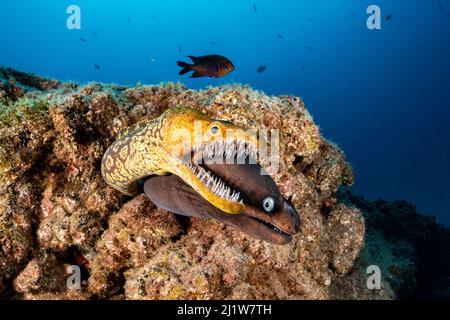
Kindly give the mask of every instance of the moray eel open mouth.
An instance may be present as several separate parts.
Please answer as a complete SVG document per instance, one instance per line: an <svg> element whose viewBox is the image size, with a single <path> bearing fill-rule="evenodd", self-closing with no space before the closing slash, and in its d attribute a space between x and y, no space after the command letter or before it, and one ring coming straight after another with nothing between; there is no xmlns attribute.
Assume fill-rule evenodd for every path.
<svg viewBox="0 0 450 320"><path fill-rule="evenodd" d="M227 121L212 119L200 111L185 106L178 106L164 111L159 117L145 123L138 123L122 131L108 148L102 158L101 169L102 176L108 185L125 194L132 196L142 193L142 182L144 182L144 191L151 200L160 207L179 214L217 219L232 225L257 238L280 244L288 243L299 228L299 221L297 213L289 203L284 200L273 180L262 169L256 162L258 148L264 141L250 129L246 131Z"/></svg>
<svg viewBox="0 0 450 320"><path fill-rule="evenodd" d="M297 212L282 196L275 183L259 164L254 163L251 152L242 152L235 155L222 156L222 163L215 163L208 158L201 164L191 164L190 167L209 188L219 195L224 195L233 201L237 201L245 205L242 214L231 215L222 211L204 199L180 178L174 175L158 176L152 176L147 179L144 185L144 193L159 207L178 214L206 218L214 218L236 227L250 236L277 244L287 244L292 240L292 236L298 232L300 224Z"/></svg>
<svg viewBox="0 0 450 320"><path fill-rule="evenodd" d="M212 162L215 163L234 163L238 159L242 163L249 159L256 159L257 155L257 140L247 137L243 140L240 136L224 139L219 138L210 142L195 145L188 149L189 153L185 153L173 173L179 176L204 198L218 208L223 211L229 214L238 214L242 213L244 209L244 205L240 190L227 183L220 176L215 174L207 164Z"/></svg>
<svg viewBox="0 0 450 320"><path fill-rule="evenodd" d="M251 159L255 159L257 154L256 147L241 140L223 140L204 145L193 146L189 161L186 165L201 182L205 187L218 196L223 199L231 202L243 204L243 201L240 197L240 192L228 185L218 176L208 169L207 163L236 163L238 158L243 165L247 158L247 162Z"/></svg>

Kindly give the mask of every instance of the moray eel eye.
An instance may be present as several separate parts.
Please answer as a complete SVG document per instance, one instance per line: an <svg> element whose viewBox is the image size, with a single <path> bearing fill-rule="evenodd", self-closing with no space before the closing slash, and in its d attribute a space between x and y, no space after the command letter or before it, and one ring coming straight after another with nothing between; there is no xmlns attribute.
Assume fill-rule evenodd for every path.
<svg viewBox="0 0 450 320"><path fill-rule="evenodd" d="M263 207L265 211L269 213L272 212L275 206L275 202L273 198L271 197L266 197L263 201Z"/></svg>
<svg viewBox="0 0 450 320"><path fill-rule="evenodd" d="M214 126L211 126L210 130L213 135L217 135L215 134L219 133L219 127L216 125L212 125Z"/></svg>

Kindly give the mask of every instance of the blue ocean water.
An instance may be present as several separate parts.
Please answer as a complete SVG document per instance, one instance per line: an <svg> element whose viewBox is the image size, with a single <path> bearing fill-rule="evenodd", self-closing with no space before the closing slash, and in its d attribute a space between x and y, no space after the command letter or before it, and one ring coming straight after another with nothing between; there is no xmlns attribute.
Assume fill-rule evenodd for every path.
<svg viewBox="0 0 450 320"><path fill-rule="evenodd" d="M444 0L351 0L192 0L127 1L101 0L24 0L0 2L0 64L63 80L112 82L124 84L156 84L166 81L181 81L192 89L235 82L244 83L270 94L290 94L302 97L324 135L339 145L355 168L357 180L353 190L370 199L406 199L415 204L420 212L436 216L440 222L450 224L450 0ZM212 53L222 54L232 60L237 69L220 79L191 79L179 75L175 60L187 60L186 55L202 55ZM368 5L380 6L382 18L380 30L369 30L366 25ZM69 16L65 10L71 5L78 5L81 11L81 30L69 30L65 24ZM255 69L266 63L266 71L258 74Z"/></svg>

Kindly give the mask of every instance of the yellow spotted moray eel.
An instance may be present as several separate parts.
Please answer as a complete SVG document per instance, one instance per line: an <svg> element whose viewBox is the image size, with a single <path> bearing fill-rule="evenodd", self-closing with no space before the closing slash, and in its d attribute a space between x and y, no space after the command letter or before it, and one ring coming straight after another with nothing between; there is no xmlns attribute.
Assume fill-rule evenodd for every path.
<svg viewBox="0 0 450 320"><path fill-rule="evenodd" d="M120 133L115 142L109 146L102 159L101 172L107 184L127 195L135 195L142 192L142 183L145 178L156 175L174 174L179 177L209 203L215 207L229 214L238 214L244 211L244 206L237 193L220 183L216 183L201 166L192 165L191 160L192 151L201 151L212 154L224 153L231 149L236 150L236 154L246 152L255 157L258 144L258 138L226 121L215 120L196 110L188 107L179 106L167 110L158 117L149 122L134 125ZM189 155L187 161L185 155Z"/></svg>

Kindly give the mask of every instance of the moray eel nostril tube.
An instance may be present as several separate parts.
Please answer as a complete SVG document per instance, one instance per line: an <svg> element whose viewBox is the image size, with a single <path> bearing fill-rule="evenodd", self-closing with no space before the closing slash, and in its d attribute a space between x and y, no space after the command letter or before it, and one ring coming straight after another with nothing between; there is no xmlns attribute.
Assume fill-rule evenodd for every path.
<svg viewBox="0 0 450 320"><path fill-rule="evenodd" d="M292 240L292 236L299 231L300 223L298 215L294 208L283 198L273 180L267 175L260 175L261 168L258 164L213 164L205 165L213 174L240 191L245 205L244 211L237 215L229 215L215 207L206 201L180 178L173 175L148 177L144 185L144 192L157 206L169 211L179 214L204 218L213 218L235 227L250 236L280 245L287 244ZM265 205L271 198L270 206Z"/></svg>
<svg viewBox="0 0 450 320"><path fill-rule="evenodd" d="M234 226L254 237L279 244L291 242L291 236L299 231L299 219L296 210L286 202L271 177L260 173L264 170L253 160L257 155L258 137L240 129L228 122L211 119L194 109L183 107L176 107L165 112L159 117L149 123L136 125L124 131L106 151L102 160L102 175L109 185L128 195L134 195L143 191L157 206L178 214L217 219Z"/></svg>

